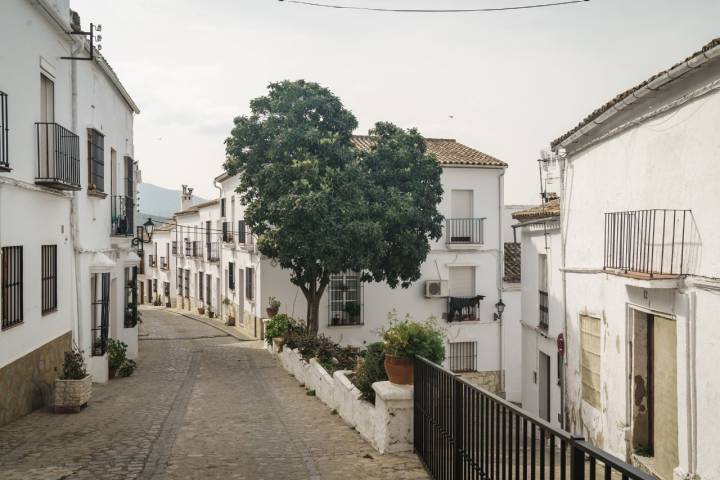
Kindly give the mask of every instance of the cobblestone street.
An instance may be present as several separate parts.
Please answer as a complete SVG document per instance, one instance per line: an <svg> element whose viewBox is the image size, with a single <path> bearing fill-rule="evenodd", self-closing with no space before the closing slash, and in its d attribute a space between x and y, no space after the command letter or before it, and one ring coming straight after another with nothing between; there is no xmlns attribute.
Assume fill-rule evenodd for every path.
<svg viewBox="0 0 720 480"><path fill-rule="evenodd" d="M256 341L240 341L213 327L165 310L144 310L141 331L139 368L133 377L114 379L106 385L95 385L90 405L80 414L55 414L47 410L40 410L0 428L0 476L1 480L30 479L194 479L411 479L428 477L414 454L380 456L351 428L297 384Z"/></svg>

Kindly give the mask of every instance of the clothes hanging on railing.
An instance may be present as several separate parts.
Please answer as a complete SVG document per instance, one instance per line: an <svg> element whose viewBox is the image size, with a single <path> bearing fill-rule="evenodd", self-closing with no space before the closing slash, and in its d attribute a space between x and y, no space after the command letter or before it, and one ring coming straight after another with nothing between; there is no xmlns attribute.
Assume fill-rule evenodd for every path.
<svg viewBox="0 0 720 480"><path fill-rule="evenodd" d="M477 309L481 300L486 297L482 295L478 295L471 297L448 297L448 322L468 320L477 320ZM473 317L472 319L468 317Z"/></svg>

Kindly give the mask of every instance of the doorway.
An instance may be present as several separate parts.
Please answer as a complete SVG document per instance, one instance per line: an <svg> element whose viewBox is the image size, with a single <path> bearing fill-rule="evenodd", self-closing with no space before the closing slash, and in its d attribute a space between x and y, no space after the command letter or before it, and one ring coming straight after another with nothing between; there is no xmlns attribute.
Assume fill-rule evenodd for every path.
<svg viewBox="0 0 720 480"><path fill-rule="evenodd" d="M538 381L538 392L539 396L538 400L539 410L539 416L543 419L549 422L550 420L550 371L551 369L550 356L542 352L539 352Z"/></svg>

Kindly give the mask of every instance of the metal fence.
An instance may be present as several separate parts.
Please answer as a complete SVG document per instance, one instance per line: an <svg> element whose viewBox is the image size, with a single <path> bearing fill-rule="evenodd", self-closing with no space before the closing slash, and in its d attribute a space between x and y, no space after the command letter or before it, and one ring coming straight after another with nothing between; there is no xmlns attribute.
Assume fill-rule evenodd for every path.
<svg viewBox="0 0 720 480"><path fill-rule="evenodd" d="M690 210L654 209L607 213L605 214L604 237L604 268L652 275L680 275L688 273L687 242L689 238L692 214Z"/></svg>
<svg viewBox="0 0 720 480"><path fill-rule="evenodd" d="M650 476L619 459L590 445L581 438L559 429L508 402L465 381L456 374L418 356L414 363L414 446L416 452L432 477L437 480L463 480L468 479L501 480L527 479L536 480L580 480L597 478L631 480L654 480Z"/></svg>
<svg viewBox="0 0 720 480"><path fill-rule="evenodd" d="M81 187L80 182L79 137L74 133L55 123L46 123L36 122L38 167L38 174L36 178L36 183L45 184L61 189L79 190Z"/></svg>

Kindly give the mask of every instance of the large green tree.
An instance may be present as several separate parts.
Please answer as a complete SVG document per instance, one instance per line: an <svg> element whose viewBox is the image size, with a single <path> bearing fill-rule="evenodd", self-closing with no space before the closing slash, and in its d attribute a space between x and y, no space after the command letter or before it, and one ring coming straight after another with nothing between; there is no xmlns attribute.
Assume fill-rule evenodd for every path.
<svg viewBox="0 0 720 480"><path fill-rule="evenodd" d="M426 143L416 130L404 130L388 123L378 123L370 132L365 148L359 148L353 141L352 132L358 126L355 117L331 91L317 84L299 80L269 84L268 94L250 101L250 115L235 118L231 135L226 141L226 171L231 175L241 173L237 190L246 209L245 222L257 236L260 252L291 272L291 281L301 289L307 301L307 325L312 330L317 332L320 302L332 274L348 271L361 272L363 281L385 281L392 287L406 287L420 277L420 266L430 250L430 240L441 238L443 218L436 209L443 193L440 180L441 170L434 156L426 154Z"/></svg>

